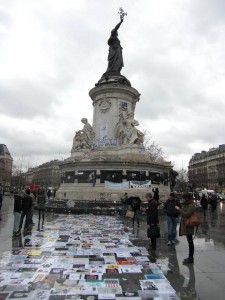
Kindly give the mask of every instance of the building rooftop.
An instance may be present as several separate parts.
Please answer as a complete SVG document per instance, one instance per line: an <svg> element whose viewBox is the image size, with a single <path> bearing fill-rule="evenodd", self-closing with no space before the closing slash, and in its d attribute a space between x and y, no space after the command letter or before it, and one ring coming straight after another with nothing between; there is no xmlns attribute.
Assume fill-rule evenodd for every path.
<svg viewBox="0 0 225 300"><path fill-rule="evenodd" d="M0 144L0 156L5 156L6 155L11 157L11 155L6 145L4 144Z"/></svg>

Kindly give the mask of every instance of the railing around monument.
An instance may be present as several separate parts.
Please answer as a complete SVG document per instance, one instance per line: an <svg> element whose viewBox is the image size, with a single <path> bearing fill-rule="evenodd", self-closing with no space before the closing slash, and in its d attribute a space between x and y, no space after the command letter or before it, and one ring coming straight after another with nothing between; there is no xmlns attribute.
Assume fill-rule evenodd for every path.
<svg viewBox="0 0 225 300"><path fill-rule="evenodd" d="M108 215L113 215L122 216L123 212L123 208L120 201L108 201L104 200L100 201L98 200L84 201L74 201L75 204L74 207L68 207L66 202L70 199L66 200L58 200L50 199L46 204L46 212L58 213L73 214L85 214ZM142 201L141 205L141 209L143 209L144 210L140 213L145 216L145 209L147 209L147 202ZM162 207L163 209L163 205L164 204L160 203L159 208L160 212L163 212ZM35 205L34 209L38 209L37 205Z"/></svg>

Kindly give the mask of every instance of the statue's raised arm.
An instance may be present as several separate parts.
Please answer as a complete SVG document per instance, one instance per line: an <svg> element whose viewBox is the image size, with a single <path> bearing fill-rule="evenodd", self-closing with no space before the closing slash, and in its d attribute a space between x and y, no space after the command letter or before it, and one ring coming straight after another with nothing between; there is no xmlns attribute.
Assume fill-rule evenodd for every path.
<svg viewBox="0 0 225 300"><path fill-rule="evenodd" d="M111 36L113 32L117 32L119 28L123 21L123 19L121 19L121 20L115 27L112 31L111 34Z"/></svg>

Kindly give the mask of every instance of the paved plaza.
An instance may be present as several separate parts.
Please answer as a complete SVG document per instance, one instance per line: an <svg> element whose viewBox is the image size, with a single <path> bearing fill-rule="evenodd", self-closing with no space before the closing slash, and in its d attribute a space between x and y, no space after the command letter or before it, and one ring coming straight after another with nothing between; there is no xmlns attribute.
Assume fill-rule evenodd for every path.
<svg viewBox="0 0 225 300"><path fill-rule="evenodd" d="M21 237L12 237L13 217L13 198L5 197L1 213L0 230L0 299L129 299L161 299L166 300L185 299L220 300L224 299L225 291L225 237L224 233L225 223L225 204L220 203L215 213L208 211L194 241L195 245L195 265L183 265L182 261L188 255L188 246L184 237L179 237L175 249L167 246L167 229L166 218L160 210L160 218L161 238L157 240L157 251L148 251L149 240L146 236L146 215L141 216L140 227L132 227L129 219L118 216L114 216L87 214L78 215L74 214L60 214L52 212L47 212L43 231L37 231L37 211L34 212L34 226L31 234L23 233Z"/></svg>

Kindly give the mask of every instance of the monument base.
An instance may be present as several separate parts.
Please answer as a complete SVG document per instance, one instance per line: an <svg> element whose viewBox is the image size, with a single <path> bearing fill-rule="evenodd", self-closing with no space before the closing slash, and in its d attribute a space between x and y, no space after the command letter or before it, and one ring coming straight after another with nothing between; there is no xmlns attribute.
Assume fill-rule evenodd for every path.
<svg viewBox="0 0 225 300"><path fill-rule="evenodd" d="M115 157L110 160L106 159L106 155L102 156L102 159L96 160L78 160L71 157L64 162L60 167L63 174L62 183L56 194L56 198L59 200L66 200L71 199L75 201L81 201L85 200L94 201L119 201L126 191L130 197L131 196L138 195L144 202L145 198L145 194L148 192L152 192L152 189L156 187L159 189L160 197L168 197L170 190L168 173L171 168L170 162L157 163L153 162L145 161L142 153L142 160L135 160L136 154L132 156L133 160L128 160L128 156L126 154L126 159L115 159ZM146 189L144 183L148 183L148 187ZM112 183L106 186L106 182ZM132 185L128 183L133 183Z"/></svg>
<svg viewBox="0 0 225 300"><path fill-rule="evenodd" d="M121 190L107 189L102 185L100 184L93 187L92 184L84 184L83 187L80 183L79 185L75 184L62 184L58 190L56 196L56 200L69 200L71 199L75 201L109 201L107 202L119 201L126 191L129 197L136 195L140 197L142 201L145 201L145 197L146 193L151 192L154 187L158 188L160 192L160 199L167 199L170 192L170 189L161 184L157 185L151 185L151 188L145 189L125 189Z"/></svg>

